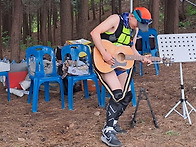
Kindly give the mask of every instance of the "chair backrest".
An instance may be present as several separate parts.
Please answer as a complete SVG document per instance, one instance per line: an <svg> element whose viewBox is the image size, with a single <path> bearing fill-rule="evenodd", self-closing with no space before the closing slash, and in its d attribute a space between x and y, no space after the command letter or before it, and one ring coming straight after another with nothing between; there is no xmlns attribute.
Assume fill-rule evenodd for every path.
<svg viewBox="0 0 196 147"><path fill-rule="evenodd" d="M154 48L152 49L156 49L158 48L157 33L156 29L152 28L149 28L148 32L143 32L140 30L139 29L138 36L141 36L142 38L142 49L143 53L150 53L151 48L152 50L151 46L152 46L150 43L150 39L154 39Z"/></svg>
<svg viewBox="0 0 196 147"><path fill-rule="evenodd" d="M53 49L53 48L47 46L37 45L38 46L33 46L28 48L26 51L26 56L28 71L30 77L38 76L42 77L48 75L57 75L56 64L56 60L55 53ZM52 69L51 73L45 73L44 68L44 59L49 55L50 61L52 65ZM32 74L32 70L31 72L30 67L33 64L35 64L35 74ZM32 60L33 58L33 62Z"/></svg>
<svg viewBox="0 0 196 147"><path fill-rule="evenodd" d="M85 59L88 63L89 69L90 74L93 70L91 56L91 54L89 46L81 44L75 44L71 45L68 45L64 46L61 50L62 61L64 62L65 61L65 57L69 54L71 56L71 60L76 61L78 61L80 58L80 54L82 53L86 53Z"/></svg>

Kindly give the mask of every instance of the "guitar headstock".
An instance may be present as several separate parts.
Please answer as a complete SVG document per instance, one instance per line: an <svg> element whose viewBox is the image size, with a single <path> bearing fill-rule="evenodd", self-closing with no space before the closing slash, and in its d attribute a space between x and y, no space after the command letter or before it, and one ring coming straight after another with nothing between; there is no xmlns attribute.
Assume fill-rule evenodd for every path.
<svg viewBox="0 0 196 147"><path fill-rule="evenodd" d="M174 62L172 58L168 58L164 57L162 59L163 64L165 64L167 66L171 66L173 62Z"/></svg>

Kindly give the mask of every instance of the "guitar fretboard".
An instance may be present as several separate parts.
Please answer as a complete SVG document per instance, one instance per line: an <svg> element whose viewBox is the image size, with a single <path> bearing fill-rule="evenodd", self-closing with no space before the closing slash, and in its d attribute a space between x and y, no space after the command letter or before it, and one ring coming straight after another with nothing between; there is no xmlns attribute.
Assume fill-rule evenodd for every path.
<svg viewBox="0 0 196 147"><path fill-rule="evenodd" d="M163 60L159 57L148 57L142 56L130 55L126 55L125 58L125 60L141 60L141 61L145 59L143 58L146 58L152 61L161 61Z"/></svg>

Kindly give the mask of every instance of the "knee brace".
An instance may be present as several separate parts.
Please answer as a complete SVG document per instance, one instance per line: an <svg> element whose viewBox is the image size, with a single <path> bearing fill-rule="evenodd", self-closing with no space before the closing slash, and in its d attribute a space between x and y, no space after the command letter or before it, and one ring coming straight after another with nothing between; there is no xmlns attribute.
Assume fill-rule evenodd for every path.
<svg viewBox="0 0 196 147"><path fill-rule="evenodd" d="M119 102L126 108L131 101L132 99L132 92L130 91L128 91L125 96L124 99L123 99Z"/></svg>
<svg viewBox="0 0 196 147"><path fill-rule="evenodd" d="M106 109L106 121L107 119L106 124L107 122L106 126L108 126L112 127L114 125L114 121L116 117L117 117L122 106L118 101L118 103L112 98L110 98L109 102ZM112 92L116 100L120 99L122 96L122 90L120 89L119 89L112 91Z"/></svg>
<svg viewBox="0 0 196 147"><path fill-rule="evenodd" d="M119 109L120 109L118 113L118 116L117 114L115 120L118 120L119 118L123 113L130 102L131 102L132 98L132 92L130 91L128 92L127 92L125 96L119 103Z"/></svg>

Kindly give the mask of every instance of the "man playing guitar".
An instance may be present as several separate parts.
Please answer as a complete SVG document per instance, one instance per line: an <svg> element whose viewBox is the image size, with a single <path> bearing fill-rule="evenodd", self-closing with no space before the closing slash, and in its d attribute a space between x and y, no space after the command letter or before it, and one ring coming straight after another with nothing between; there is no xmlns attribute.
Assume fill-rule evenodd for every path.
<svg viewBox="0 0 196 147"><path fill-rule="evenodd" d="M143 31L148 31L148 26L152 21L150 12L146 8L142 7L138 7L134 9L133 13L124 13L120 15L115 14L110 16L104 21L96 27L91 31L91 35L96 48L97 48L101 55L103 60L108 64L112 66L115 65L115 59L113 55L104 47L102 43L102 39L108 40L116 45L124 45L129 46L135 56L141 56L135 48L136 38L139 28ZM101 140L105 143L110 146L120 146L122 145L115 134L119 133L125 133L126 131L121 129L117 122L119 118L125 110L128 105L132 99L132 94L130 90L130 83L132 76L132 66L129 71L121 68L117 68L109 72L103 72L98 70L95 64L95 70L100 80L105 87L108 91L110 93L111 97L107 106L106 111L106 123L103 128L102 133ZM145 58L140 62L147 63L151 63L150 59Z"/></svg>

